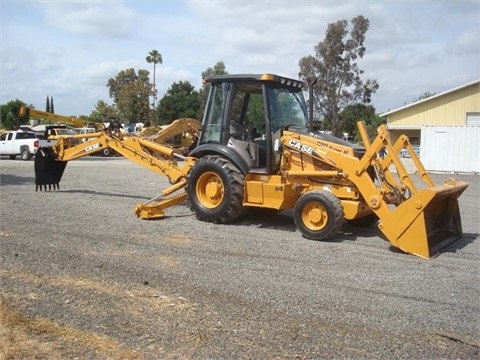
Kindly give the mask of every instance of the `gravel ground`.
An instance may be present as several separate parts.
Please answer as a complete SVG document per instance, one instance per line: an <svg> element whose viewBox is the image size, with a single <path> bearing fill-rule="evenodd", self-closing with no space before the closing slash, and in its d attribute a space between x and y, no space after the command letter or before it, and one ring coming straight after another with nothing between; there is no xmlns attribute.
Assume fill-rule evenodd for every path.
<svg viewBox="0 0 480 360"><path fill-rule="evenodd" d="M167 218L149 221L138 219L133 213L136 202L149 200L167 186L166 180L126 159L91 157L70 162L65 170L60 191L35 192L33 162L0 160L1 187L0 250L1 258L0 359L60 358L97 359L304 359L335 358L368 359L478 359L480 342L479 268L480 252L479 232L480 184L478 175L453 175L471 184L460 199L464 239L434 259L426 260L394 251L376 228L358 229L346 225L335 241L317 242L304 239L296 229L290 212L283 212L275 216L250 216L228 226L198 222L186 206L180 205L167 210ZM438 184L451 174L436 174L432 176Z"/></svg>

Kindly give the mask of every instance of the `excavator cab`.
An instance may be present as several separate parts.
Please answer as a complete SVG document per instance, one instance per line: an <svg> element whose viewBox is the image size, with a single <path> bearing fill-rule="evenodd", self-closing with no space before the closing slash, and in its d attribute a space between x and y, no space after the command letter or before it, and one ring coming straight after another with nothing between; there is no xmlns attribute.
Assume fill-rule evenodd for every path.
<svg viewBox="0 0 480 360"><path fill-rule="evenodd" d="M302 82L270 74L243 74L239 75L224 75L214 76L204 80L211 85L208 101L202 123L202 131L197 146L189 155L196 156L210 152L217 153L221 151L246 173L252 169L272 174L279 170L281 153L278 148L282 131L289 127L308 128L308 120L305 102L302 91Z"/></svg>

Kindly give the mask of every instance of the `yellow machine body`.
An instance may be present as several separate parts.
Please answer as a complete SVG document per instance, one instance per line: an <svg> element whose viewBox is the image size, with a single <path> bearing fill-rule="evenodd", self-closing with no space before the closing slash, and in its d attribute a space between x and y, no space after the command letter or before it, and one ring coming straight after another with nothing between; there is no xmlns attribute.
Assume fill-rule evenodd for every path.
<svg viewBox="0 0 480 360"><path fill-rule="evenodd" d="M370 143L363 121L357 123L364 146L355 145L339 139L308 130L305 126L305 105L302 95L302 82L269 74L254 74L226 75L210 78L212 86L202 125L192 119L180 119L159 133L149 134L145 133L140 137L126 135L115 123L99 133L83 135L88 139L84 143L69 147L65 139L61 139L52 148L39 148L35 161L36 185L39 190L58 186L67 162L109 148L123 156L167 178L171 185L158 196L144 203L137 204L134 214L144 219L157 219L165 216L165 209L187 200L199 220L217 223L226 223L237 219L249 208L261 208L281 210L292 209L295 223L302 234L309 239L322 240L336 236L345 221L360 226L376 225L394 247L423 258L431 258L446 246L462 237L462 231L458 198L467 187L467 183L448 178L442 185L435 185L414 151L407 136L402 136L393 144L385 125L379 126L376 138ZM198 141L188 156L181 155L175 147L164 143L168 138L187 132L196 138L200 130ZM252 125L263 126L260 122L249 123L251 116L267 109L270 115L265 115L264 131L261 137L254 130ZM413 173L408 173L399 154L404 150L408 152L417 170ZM263 98L268 104L250 111L250 105L259 103ZM257 95L256 102L248 102Z"/></svg>

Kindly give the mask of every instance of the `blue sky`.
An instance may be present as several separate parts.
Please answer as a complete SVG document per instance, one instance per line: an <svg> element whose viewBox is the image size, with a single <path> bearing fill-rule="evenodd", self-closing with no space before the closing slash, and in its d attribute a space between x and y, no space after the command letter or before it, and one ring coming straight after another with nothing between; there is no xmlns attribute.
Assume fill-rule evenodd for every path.
<svg viewBox="0 0 480 360"><path fill-rule="evenodd" d="M268 72L298 78L298 62L301 57L314 54L314 46L323 41L327 24L361 15L369 19L370 27L366 35L366 54L359 64L365 72L361 78L377 80L380 86L372 101L378 113L403 106L426 92L442 92L480 78L480 0L432 1L321 1L317 0L277 1L248 0L126 1L117 0L77 1L55 0L42 1L0 0L0 105L17 98L44 111L46 95L54 97L55 113L78 116L90 114L99 99L111 103L106 85L108 80L126 68L147 69L153 76L153 66L144 60L150 50L157 49L163 56L163 65L157 65L156 76L157 89L161 98L173 82L188 81L198 89L201 85L201 72L223 60L229 73L257 73Z"/></svg>

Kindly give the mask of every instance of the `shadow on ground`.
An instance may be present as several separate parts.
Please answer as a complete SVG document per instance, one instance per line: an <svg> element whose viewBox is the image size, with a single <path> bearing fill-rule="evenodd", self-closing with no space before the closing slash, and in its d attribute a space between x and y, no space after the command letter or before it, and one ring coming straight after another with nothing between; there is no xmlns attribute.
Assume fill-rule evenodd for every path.
<svg viewBox="0 0 480 360"><path fill-rule="evenodd" d="M0 177L0 184L1 186L8 185L20 185L29 183L32 184L32 189L35 185L35 181L34 177L25 177L8 174L1 174Z"/></svg>

